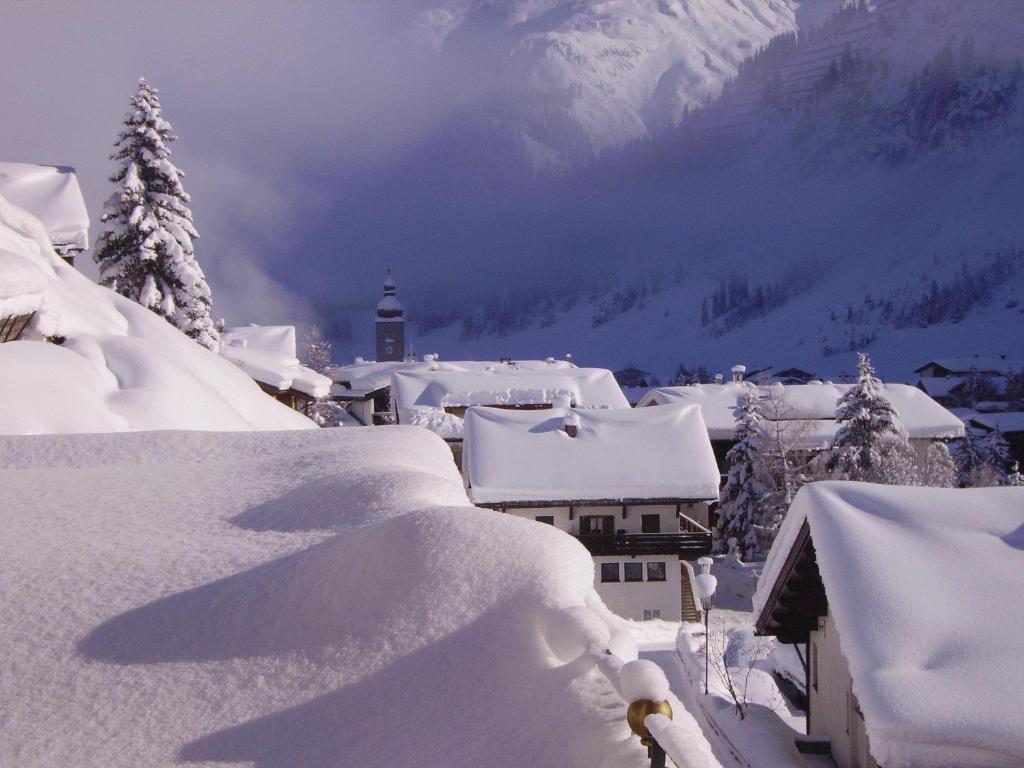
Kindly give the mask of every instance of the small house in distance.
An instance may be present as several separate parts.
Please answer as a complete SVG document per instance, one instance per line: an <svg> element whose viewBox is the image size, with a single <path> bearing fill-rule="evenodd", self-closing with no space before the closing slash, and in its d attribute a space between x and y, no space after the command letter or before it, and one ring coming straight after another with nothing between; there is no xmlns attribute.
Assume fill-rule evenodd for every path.
<svg viewBox="0 0 1024 768"><path fill-rule="evenodd" d="M799 490L765 564L754 599L757 632L803 648L808 695L807 740L798 739L798 748L828 751L838 768L890 766L1024 766L1024 709L1020 705L1024 668L1020 662L1024 620L1020 591L1024 563L1024 488L949 489L896 487L846 482L812 483Z"/></svg>
<svg viewBox="0 0 1024 768"><path fill-rule="evenodd" d="M771 424L771 430L791 448L804 452L806 459L829 447L838 427L835 417L836 403L853 385L817 382L790 385L778 384L759 386L749 381L735 381L727 383L666 387L653 390L640 401L638 407L657 406L672 403L690 403L700 405L720 468L725 472L725 455L735 442L735 435L742 404L748 393L756 391L764 402L764 416ZM881 393L889 400L907 431L912 446L922 452L931 441L961 438L965 432L962 421L919 389L908 385L887 383L882 385Z"/></svg>
<svg viewBox="0 0 1024 768"><path fill-rule="evenodd" d="M266 393L295 410L309 415L309 407L313 402L330 394L332 384L331 379L300 364L296 356L296 338L294 326L252 326L225 328L221 333L221 354L248 374Z"/></svg>
<svg viewBox="0 0 1024 768"><path fill-rule="evenodd" d="M469 497L475 504L551 525L577 537L594 557L596 589L610 609L627 619L699 620L691 585L692 567L686 562L711 553L711 532L691 516L694 507L718 499L718 473L699 409L692 406L671 406L654 410L571 408L565 396L545 410L514 410L471 406L466 413L463 472Z"/></svg>
<svg viewBox="0 0 1024 768"><path fill-rule="evenodd" d="M82 194L73 168L13 162L0 162L0 194L15 205L28 211L38 218L46 230L55 251L69 264L73 265L75 256L89 247L89 217Z"/></svg>

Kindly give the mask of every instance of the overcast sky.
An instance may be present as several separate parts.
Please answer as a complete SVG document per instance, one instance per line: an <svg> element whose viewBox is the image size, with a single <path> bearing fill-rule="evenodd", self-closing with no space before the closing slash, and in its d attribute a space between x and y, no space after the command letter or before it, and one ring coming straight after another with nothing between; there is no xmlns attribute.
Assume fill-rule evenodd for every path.
<svg viewBox="0 0 1024 768"><path fill-rule="evenodd" d="M312 227L320 231L319 242L332 242L330 200L338 180L356 172L365 174L423 134L465 86L439 70L425 37L413 33L413 7L403 2L133 2L5 2L0 10L3 44L0 48L0 146L5 160L71 165L77 169L97 234L102 201L110 194L111 146L140 75L159 88L164 111L180 139L173 146L174 160L185 173L201 238L196 251L213 284L218 312L232 322L285 320L304 309L296 291L288 292L266 274L264 264L279 274L305 269L302 249ZM331 262L338 276L381 272L386 257L339 248Z"/></svg>

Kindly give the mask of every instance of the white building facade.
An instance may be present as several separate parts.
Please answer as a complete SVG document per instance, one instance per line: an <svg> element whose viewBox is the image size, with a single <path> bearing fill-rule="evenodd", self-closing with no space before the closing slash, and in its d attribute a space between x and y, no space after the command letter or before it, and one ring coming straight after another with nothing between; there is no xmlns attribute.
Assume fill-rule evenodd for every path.
<svg viewBox="0 0 1024 768"><path fill-rule="evenodd" d="M558 402L550 410L518 411L473 406L467 410L463 471L469 496L475 504L554 526L579 539L593 556L595 589L612 611L629 620L697 620L692 590L692 567L686 562L710 553L711 535L707 528L687 515L690 510L717 497L718 473L698 408L682 406L648 411L575 409Z"/></svg>

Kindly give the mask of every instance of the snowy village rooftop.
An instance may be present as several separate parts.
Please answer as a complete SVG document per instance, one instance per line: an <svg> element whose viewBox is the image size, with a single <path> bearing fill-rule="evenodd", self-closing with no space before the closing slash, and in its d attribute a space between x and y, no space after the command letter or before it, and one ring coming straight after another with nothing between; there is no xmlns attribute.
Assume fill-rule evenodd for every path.
<svg viewBox="0 0 1024 768"><path fill-rule="evenodd" d="M331 379L301 364L296 356L296 339L294 326L254 326L249 326L224 329L221 334L222 354L257 381L282 391L292 389L316 398L326 397L331 391Z"/></svg>
<svg viewBox="0 0 1024 768"><path fill-rule="evenodd" d="M653 409L578 409L561 407L522 411L474 406L466 412L464 467L470 496L475 503L494 504L533 501L584 501L642 499L691 500L718 499L719 473L698 407L674 405Z"/></svg>
<svg viewBox="0 0 1024 768"><path fill-rule="evenodd" d="M1024 764L1024 711L1019 704L1024 685L1024 666L1020 665L1024 618L1019 586L1024 568L1024 515L1020 488L949 489L896 487L845 482L826 482L807 485L798 492L769 555L754 598L755 616L771 608L773 591L806 522L830 612L838 628L844 655L849 663L854 692L863 711L872 753L881 765L1009 766Z"/></svg>
<svg viewBox="0 0 1024 768"><path fill-rule="evenodd" d="M45 229L37 218L0 197L0 312L35 312L20 341L0 344L0 401L10 405L0 413L0 434L130 431L168 429L230 430L314 428L313 423L265 396L244 373L226 361L204 349L148 309L94 283L58 257ZM62 344L49 343L45 337L64 339Z"/></svg>
<svg viewBox="0 0 1024 768"><path fill-rule="evenodd" d="M659 388L648 393L639 403L639 407L676 403L692 403L701 405L711 440L732 440L739 418L741 401L748 393L757 390L762 397L771 401L765 417L794 423L793 435L796 441L809 448L826 446L838 429L834 419L837 401L854 385L825 383L758 386L750 382L729 382L722 384L703 384ZM902 384L882 384L880 392L889 400L912 439L951 439L963 436L963 422L916 387Z"/></svg>
<svg viewBox="0 0 1024 768"><path fill-rule="evenodd" d="M41 221L54 247L84 250L89 247L89 218L79 185L73 168L12 162L0 162L0 194L13 204L31 212Z"/></svg>
<svg viewBox="0 0 1024 768"><path fill-rule="evenodd" d="M422 360L386 361L381 362L358 359L352 364L334 367L331 372L332 377L337 384L334 394L366 394L390 386L392 374L398 371L426 371L433 370L456 371L486 371L490 369L502 369L502 365L509 369L528 370L560 370L577 368L571 362L550 358L546 360L528 360L503 362L499 361L441 361L432 355L425 355Z"/></svg>

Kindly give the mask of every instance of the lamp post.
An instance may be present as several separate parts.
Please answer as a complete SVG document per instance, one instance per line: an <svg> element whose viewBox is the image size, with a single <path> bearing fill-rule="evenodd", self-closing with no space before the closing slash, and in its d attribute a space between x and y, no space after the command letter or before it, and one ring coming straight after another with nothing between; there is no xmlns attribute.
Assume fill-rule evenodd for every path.
<svg viewBox="0 0 1024 768"><path fill-rule="evenodd" d="M700 601L705 621L705 696L709 691L709 656L710 646L709 623L709 615L712 605L713 598L717 585L717 578L709 573L714 560L706 556L700 558L697 562L701 570L700 574L695 577L695 590Z"/></svg>

